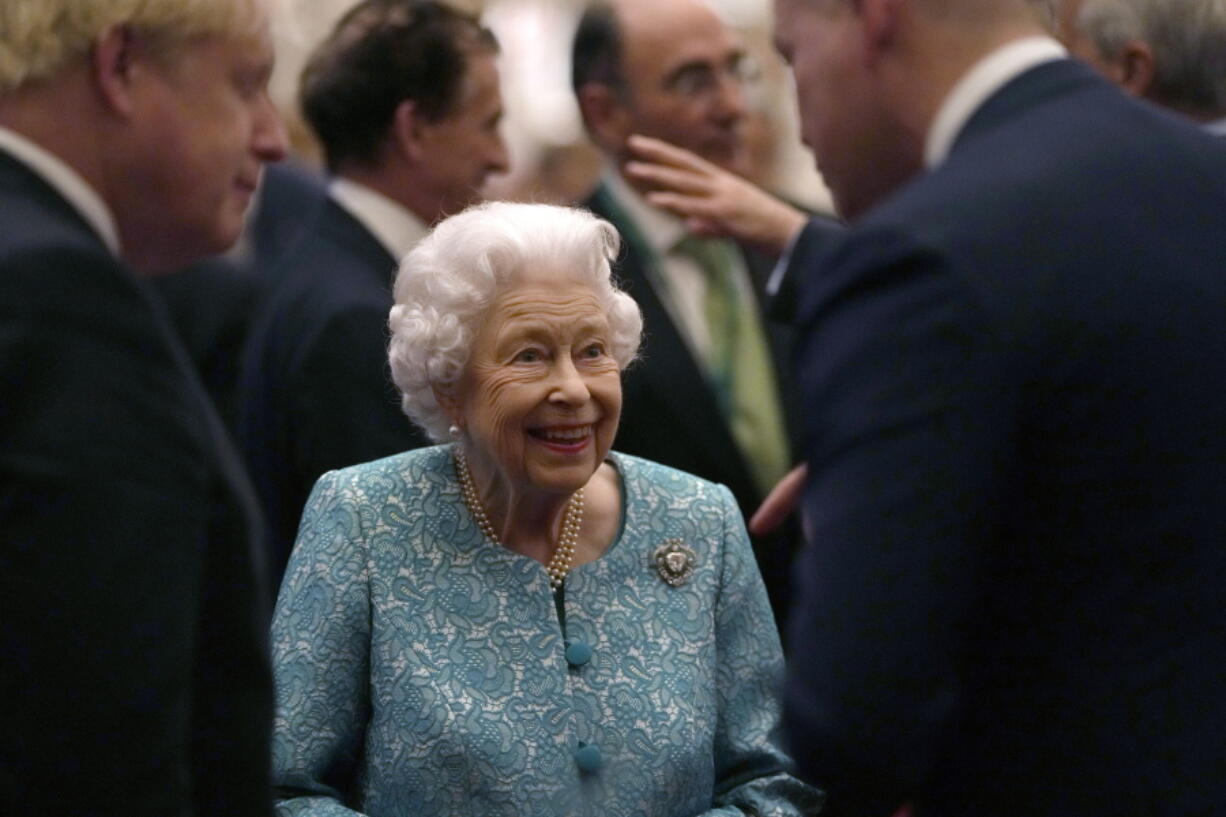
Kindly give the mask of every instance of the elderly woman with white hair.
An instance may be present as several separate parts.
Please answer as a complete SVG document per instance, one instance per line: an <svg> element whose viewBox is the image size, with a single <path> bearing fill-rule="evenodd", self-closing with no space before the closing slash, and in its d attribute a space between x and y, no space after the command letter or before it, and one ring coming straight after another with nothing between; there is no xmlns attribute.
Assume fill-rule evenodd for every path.
<svg viewBox="0 0 1226 817"><path fill-rule="evenodd" d="M398 817L600 814L609 817L682 817L703 814L797 815L816 812L821 795L787 774L788 760L776 741L781 653L771 613L737 506L727 488L611 450L621 410L620 372L636 355L642 322L636 303L611 283L609 263L619 244L614 228L585 212L550 205L486 204L445 220L406 258L396 282L390 360L406 413L441 445L325 474L309 499L277 607L273 633L278 705L275 727L274 771L281 814Z"/></svg>

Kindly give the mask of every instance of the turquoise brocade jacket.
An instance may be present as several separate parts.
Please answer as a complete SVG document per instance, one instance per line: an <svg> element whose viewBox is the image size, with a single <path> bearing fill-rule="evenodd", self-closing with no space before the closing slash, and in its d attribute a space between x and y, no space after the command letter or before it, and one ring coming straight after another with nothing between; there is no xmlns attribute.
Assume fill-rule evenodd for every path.
<svg viewBox="0 0 1226 817"><path fill-rule="evenodd" d="M438 446L328 473L311 494L277 605L273 633L277 699L274 747L274 776L281 815L428 817L795 815L816 813L822 795L788 774L789 761L776 740L782 660L776 629L737 506L726 488L638 458L611 454L623 487L623 528L603 557L571 571L558 602L542 564L485 540L462 499L449 446ZM693 550L693 575L677 587L665 582L652 554L671 539Z"/></svg>

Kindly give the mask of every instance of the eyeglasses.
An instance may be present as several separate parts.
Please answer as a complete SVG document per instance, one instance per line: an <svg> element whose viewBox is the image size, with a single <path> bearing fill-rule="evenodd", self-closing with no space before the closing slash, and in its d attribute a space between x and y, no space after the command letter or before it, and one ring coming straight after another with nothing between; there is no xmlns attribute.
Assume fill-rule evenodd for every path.
<svg viewBox="0 0 1226 817"><path fill-rule="evenodd" d="M756 61L746 54L740 54L721 66L704 63L683 66L666 80L664 86L668 92L687 99L697 99L714 97L719 91L723 78L727 78L737 85L743 87L756 83L761 78L761 70Z"/></svg>

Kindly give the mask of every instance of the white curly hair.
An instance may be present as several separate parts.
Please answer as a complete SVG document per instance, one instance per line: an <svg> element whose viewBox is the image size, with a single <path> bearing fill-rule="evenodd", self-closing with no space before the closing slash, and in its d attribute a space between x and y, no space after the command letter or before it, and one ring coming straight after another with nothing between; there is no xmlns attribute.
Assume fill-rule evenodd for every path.
<svg viewBox="0 0 1226 817"><path fill-rule="evenodd" d="M446 389L457 382L469 357L472 342L488 308L505 290L516 284L520 271L555 273L559 279L590 285L606 313L610 328L610 352L622 371L634 360L640 341L643 321L637 303L613 283L610 265L621 245L615 227L584 210L543 204L492 202L478 205L444 220L403 259L394 286L395 303L389 315L390 334L389 359L393 380L401 392L403 411L437 443L447 440L450 420L435 398L434 388Z"/></svg>

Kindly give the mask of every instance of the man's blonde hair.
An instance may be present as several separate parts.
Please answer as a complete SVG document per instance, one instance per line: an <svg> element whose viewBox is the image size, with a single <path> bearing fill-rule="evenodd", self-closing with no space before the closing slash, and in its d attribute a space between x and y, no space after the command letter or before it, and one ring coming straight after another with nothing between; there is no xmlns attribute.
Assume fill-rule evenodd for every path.
<svg viewBox="0 0 1226 817"><path fill-rule="evenodd" d="M0 93L6 93L49 78L86 57L99 38L113 26L126 25L148 36L168 50L200 36L242 31L258 24L264 17L264 0L1 0L0 5Z"/></svg>

